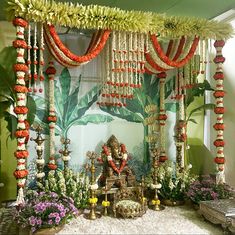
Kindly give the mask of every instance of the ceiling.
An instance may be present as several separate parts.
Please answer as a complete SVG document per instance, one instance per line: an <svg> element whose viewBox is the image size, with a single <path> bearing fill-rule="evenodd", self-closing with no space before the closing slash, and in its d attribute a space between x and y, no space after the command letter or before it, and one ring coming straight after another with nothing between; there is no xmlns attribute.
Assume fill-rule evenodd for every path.
<svg viewBox="0 0 235 235"><path fill-rule="evenodd" d="M210 19L221 14L230 9L235 8L235 0L55 0L58 2L77 2L86 5L94 4L99 5L114 7L118 7L122 9L129 10L133 10L150 11L160 13L165 13L168 15L189 16L193 17L205 18ZM0 20L5 20L5 14L4 10L7 5L7 0L0 0Z"/></svg>

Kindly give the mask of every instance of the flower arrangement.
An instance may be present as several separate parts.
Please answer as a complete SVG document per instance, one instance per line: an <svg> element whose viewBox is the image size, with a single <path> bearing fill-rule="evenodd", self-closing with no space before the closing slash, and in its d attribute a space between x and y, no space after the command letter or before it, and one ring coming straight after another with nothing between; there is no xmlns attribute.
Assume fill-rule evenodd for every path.
<svg viewBox="0 0 235 235"><path fill-rule="evenodd" d="M42 184L38 182L37 183L38 188L47 192L55 192L59 194L60 195L65 195L74 199L74 203L77 208L83 208L87 207L88 203L89 195L89 178L86 174L82 173L74 173L70 168L66 169L66 172L63 173L58 167L56 170L50 170L47 176L45 181L45 185Z"/></svg>
<svg viewBox="0 0 235 235"><path fill-rule="evenodd" d="M187 195L191 200L194 203L199 204L200 201L223 199L224 199L228 198L232 196L232 194L229 190L228 186L225 184L216 184L215 180L211 177L209 176L203 176L202 178L195 181L191 184L188 190Z"/></svg>
<svg viewBox="0 0 235 235"><path fill-rule="evenodd" d="M162 185L161 186L161 187L158 191L160 199L165 199L173 201L183 201L186 197L186 193L188 190L189 185L196 179L196 176L194 176L190 175L190 170L192 166L190 165L189 165L184 168L179 167L178 165L173 162L169 160L168 160L163 163L161 163L159 167L156 170L157 183Z"/></svg>
<svg viewBox="0 0 235 235"><path fill-rule="evenodd" d="M37 192L31 189L26 196L26 203L19 206L15 212L14 210L14 219L20 227L25 228L29 228L33 232L39 229L46 228L50 228L62 225L70 221L74 217L78 215L78 211L74 205L73 199L68 197L59 195L53 192L48 193L44 192L37 193Z"/></svg>

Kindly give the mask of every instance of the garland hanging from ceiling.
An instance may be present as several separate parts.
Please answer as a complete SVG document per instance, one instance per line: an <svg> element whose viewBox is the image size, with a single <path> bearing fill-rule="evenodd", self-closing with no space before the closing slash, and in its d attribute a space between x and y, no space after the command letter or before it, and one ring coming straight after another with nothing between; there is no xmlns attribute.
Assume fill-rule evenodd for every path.
<svg viewBox="0 0 235 235"><path fill-rule="evenodd" d="M126 31L144 33L160 33L162 37L178 38L185 35L194 37L196 35L202 38L223 39L227 39L231 37L233 33L233 30L231 24L220 22L188 17L178 17L176 16L172 17L157 13L136 11L127 11L117 8L113 8L95 5L84 6L80 4L66 3L57 3L54 1L40 0L42 1L34 0L9 0L8 4L7 13L8 18L12 20L16 17L21 17L27 20L69 27L73 27L87 29L104 29Z"/></svg>

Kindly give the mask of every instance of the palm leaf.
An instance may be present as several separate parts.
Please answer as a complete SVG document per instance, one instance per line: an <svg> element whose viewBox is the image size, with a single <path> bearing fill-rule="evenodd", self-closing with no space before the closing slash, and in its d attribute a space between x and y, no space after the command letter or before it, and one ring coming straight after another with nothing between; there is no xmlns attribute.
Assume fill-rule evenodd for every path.
<svg viewBox="0 0 235 235"><path fill-rule="evenodd" d="M190 117L196 112L203 110L213 110L215 108L215 104L210 103L208 104L204 104L192 110L191 111L188 116L187 121L189 121Z"/></svg>
<svg viewBox="0 0 235 235"><path fill-rule="evenodd" d="M143 121L143 116L142 118L139 114L131 112L131 111L126 108L122 107L123 108L113 107L100 107L101 110L107 112L112 115L126 120L130 122L142 123Z"/></svg>

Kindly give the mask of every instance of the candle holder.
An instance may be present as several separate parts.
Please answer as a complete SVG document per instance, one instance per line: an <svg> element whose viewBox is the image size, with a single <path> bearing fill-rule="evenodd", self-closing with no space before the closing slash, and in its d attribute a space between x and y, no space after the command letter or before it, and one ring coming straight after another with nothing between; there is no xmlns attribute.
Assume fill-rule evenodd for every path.
<svg viewBox="0 0 235 235"><path fill-rule="evenodd" d="M153 160L152 162L153 172L152 177L153 181L152 188L154 191L154 199L152 201L152 209L156 211L159 211L165 209L165 207L161 205L161 203L158 196L158 189L162 187L161 186L157 181L157 168L159 164L159 157L160 153L159 149L155 148L153 149L152 150L152 156Z"/></svg>
<svg viewBox="0 0 235 235"><path fill-rule="evenodd" d="M45 161L42 156L43 154L43 148L42 144L43 144L45 140L46 139L42 138L42 134L41 134L43 129L39 124L35 129L37 135L35 139L34 140L31 136L30 140L35 142L36 143L36 147L37 157L36 161L37 169L37 182L42 183L43 183L43 179L45 175L45 172L44 174L43 169Z"/></svg>
<svg viewBox="0 0 235 235"><path fill-rule="evenodd" d="M104 210L103 215L106 216L108 215L108 208L110 205L110 201L108 201L108 193L107 195L108 190L107 185L105 185L104 192L105 198L103 202L102 200L102 205L104 208Z"/></svg>
<svg viewBox="0 0 235 235"><path fill-rule="evenodd" d="M70 143L71 142L70 139L66 138L67 139L61 139L61 143L64 145L64 149L59 150L59 153L62 154L62 159L64 163L64 171L66 175L66 173L68 168L69 162L70 158L71 159L70 155L71 151L68 150L68 146Z"/></svg>
<svg viewBox="0 0 235 235"><path fill-rule="evenodd" d="M91 177L90 183L91 181L90 190L90 196L89 200L90 206L90 212L87 218L91 220L94 220L100 217L100 214L96 213L96 208L98 200L98 198L96 196L96 191L98 187L96 187L95 172L96 171L95 164L95 159L97 158L97 154L94 152L92 152L88 151L86 155L90 159L91 163L90 167Z"/></svg>

